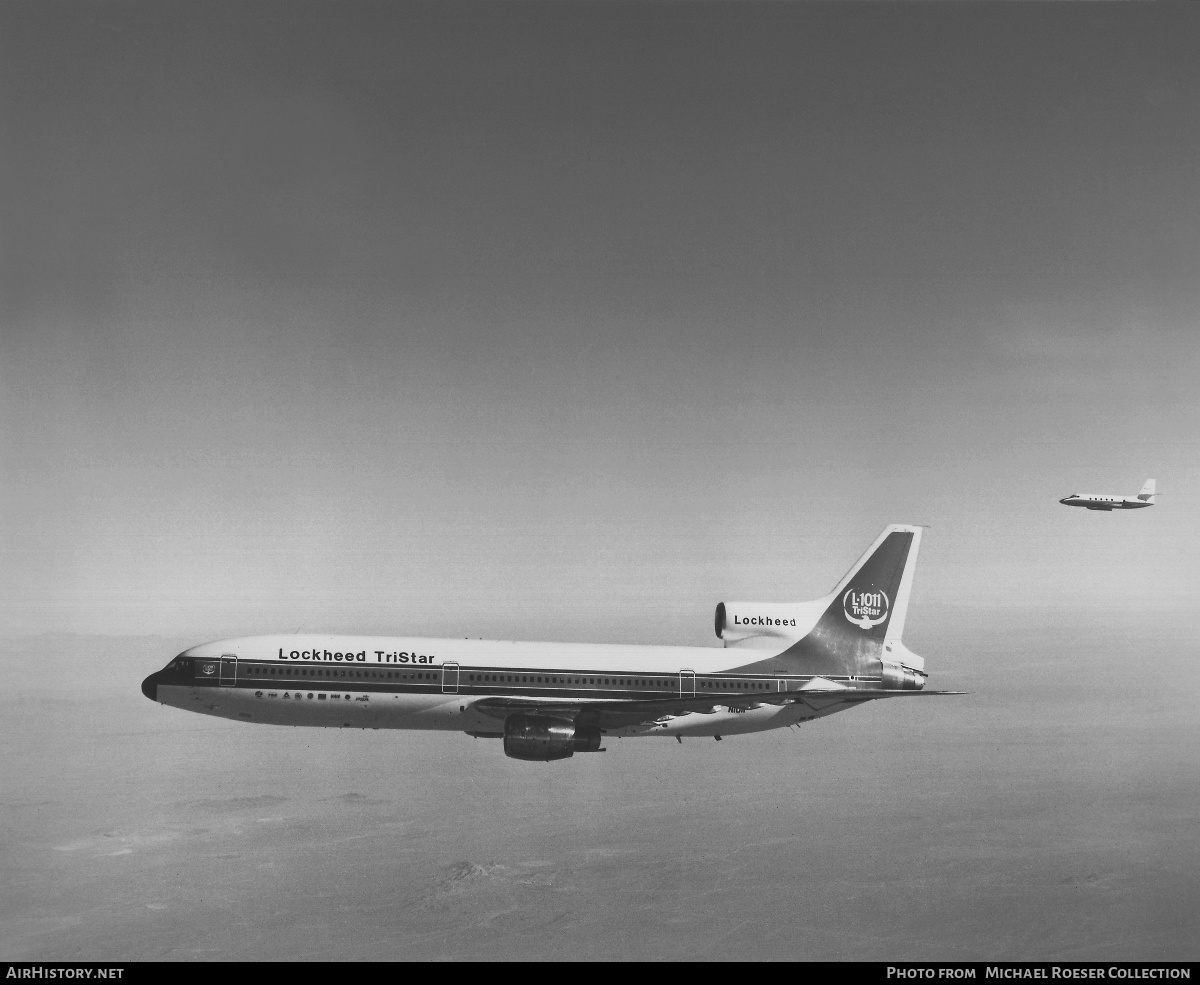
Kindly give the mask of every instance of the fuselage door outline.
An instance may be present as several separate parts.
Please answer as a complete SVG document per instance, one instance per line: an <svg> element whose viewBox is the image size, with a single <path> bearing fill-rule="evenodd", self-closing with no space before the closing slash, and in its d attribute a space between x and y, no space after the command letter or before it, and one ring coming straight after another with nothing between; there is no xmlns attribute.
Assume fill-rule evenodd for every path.
<svg viewBox="0 0 1200 985"><path fill-rule="evenodd" d="M679 677L679 691L680 697L694 697L696 692L696 674L694 670L680 670Z"/></svg>
<svg viewBox="0 0 1200 985"><path fill-rule="evenodd" d="M220 657L219 664L219 682L220 686L232 687L236 686L237 678L237 663L238 659L235 654L224 654Z"/></svg>
<svg viewBox="0 0 1200 985"><path fill-rule="evenodd" d="M442 689L443 693L457 693L459 687L460 665L456 662L448 662L442 665Z"/></svg>

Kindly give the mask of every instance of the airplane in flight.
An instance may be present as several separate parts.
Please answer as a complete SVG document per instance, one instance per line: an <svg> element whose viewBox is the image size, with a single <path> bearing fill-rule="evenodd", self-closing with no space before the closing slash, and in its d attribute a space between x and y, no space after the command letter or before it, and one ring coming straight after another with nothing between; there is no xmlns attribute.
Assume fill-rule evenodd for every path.
<svg viewBox="0 0 1200 985"><path fill-rule="evenodd" d="M1058 501L1062 504L1074 507L1081 507L1091 510L1110 511L1114 509L1137 509L1156 505L1156 481L1152 478L1146 481L1138 495L1134 498L1093 494L1072 493Z"/></svg>
<svg viewBox="0 0 1200 985"><path fill-rule="evenodd" d="M828 596L802 603L720 603L715 610L715 629L722 648L348 636L284 635L225 639L188 648L143 682L141 691L152 700L186 710L243 721L296 726L449 730L501 740L505 754L518 760L551 761L601 749L606 736L721 737L794 725L883 698L963 693L927 690L924 660L904 646L902 637L922 531L918 525L889 524Z"/></svg>

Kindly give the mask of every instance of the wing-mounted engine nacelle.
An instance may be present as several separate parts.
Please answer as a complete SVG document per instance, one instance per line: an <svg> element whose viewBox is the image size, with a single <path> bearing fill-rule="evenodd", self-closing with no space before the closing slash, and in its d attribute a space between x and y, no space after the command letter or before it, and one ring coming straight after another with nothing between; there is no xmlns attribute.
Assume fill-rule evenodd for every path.
<svg viewBox="0 0 1200 985"><path fill-rule="evenodd" d="M550 761L569 758L576 752L600 751L602 737L599 728L577 727L572 721L544 716L519 714L506 717L503 741L504 753L509 757L527 761Z"/></svg>
<svg viewBox="0 0 1200 985"><path fill-rule="evenodd" d="M714 621L714 627L717 636L728 643L756 637L797 639L807 634L815 621L813 603L771 603L723 602L717 604Z"/></svg>
<svg viewBox="0 0 1200 985"><path fill-rule="evenodd" d="M891 660L882 660L881 687L888 690L905 690L910 689L919 690L923 688L926 680L925 674Z"/></svg>

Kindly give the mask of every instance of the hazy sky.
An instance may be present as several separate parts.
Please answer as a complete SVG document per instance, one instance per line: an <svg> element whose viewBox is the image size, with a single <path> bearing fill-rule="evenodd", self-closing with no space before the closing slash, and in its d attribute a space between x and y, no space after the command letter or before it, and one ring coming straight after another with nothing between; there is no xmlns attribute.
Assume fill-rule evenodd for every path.
<svg viewBox="0 0 1200 985"><path fill-rule="evenodd" d="M94 3L9 2L0 7L0 506L0 630L223 635L296 629L711 643L711 607L722 598L800 599L825 592L887 521L928 523L917 602L1177 603L1200 592L1200 59L1200 5L1179 5ZM1149 475L1164 495L1154 510L1099 515L1055 502L1073 490L1134 494Z"/></svg>

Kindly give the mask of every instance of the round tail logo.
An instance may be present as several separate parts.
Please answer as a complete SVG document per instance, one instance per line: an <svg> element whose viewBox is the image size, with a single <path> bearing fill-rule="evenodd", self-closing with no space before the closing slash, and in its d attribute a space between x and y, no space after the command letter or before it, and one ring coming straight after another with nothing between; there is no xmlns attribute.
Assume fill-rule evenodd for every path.
<svg viewBox="0 0 1200 985"><path fill-rule="evenodd" d="M843 595L843 608L847 620L865 630L882 623L888 618L890 602L885 592L875 590L860 592L850 589Z"/></svg>

